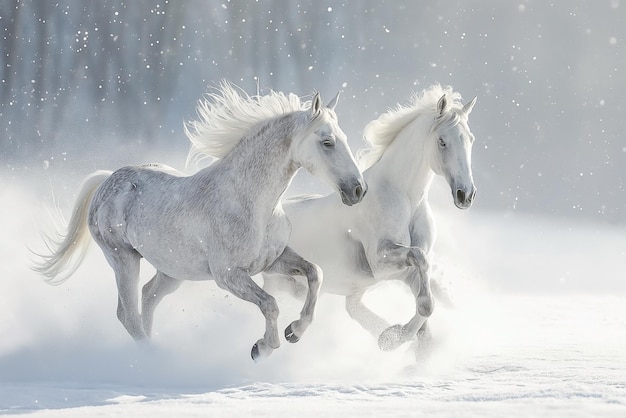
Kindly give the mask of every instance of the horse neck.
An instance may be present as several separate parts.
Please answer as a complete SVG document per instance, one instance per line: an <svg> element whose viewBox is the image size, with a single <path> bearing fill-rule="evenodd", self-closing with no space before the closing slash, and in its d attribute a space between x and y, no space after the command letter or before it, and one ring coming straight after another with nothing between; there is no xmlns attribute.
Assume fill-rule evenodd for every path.
<svg viewBox="0 0 626 418"><path fill-rule="evenodd" d="M282 195L292 180L298 168L292 158L291 146L296 132L295 120L290 120L288 114L259 127L256 132L245 137L221 160L217 162L220 166L223 173L227 173L224 177L232 193L242 200L244 205L251 208L262 217L270 215L278 204Z"/></svg>
<svg viewBox="0 0 626 418"><path fill-rule="evenodd" d="M377 179L383 179L397 189L401 190L415 206L426 200L435 174L431 167L429 160L431 153L427 141L429 136L431 121L425 114L417 117L400 131L389 145L378 162L373 165L366 173L368 181Z"/></svg>

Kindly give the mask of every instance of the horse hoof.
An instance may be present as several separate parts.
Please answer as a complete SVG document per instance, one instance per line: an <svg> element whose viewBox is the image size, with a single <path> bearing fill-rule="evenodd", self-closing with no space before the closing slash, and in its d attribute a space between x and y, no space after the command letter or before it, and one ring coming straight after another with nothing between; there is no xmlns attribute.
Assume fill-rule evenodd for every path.
<svg viewBox="0 0 626 418"><path fill-rule="evenodd" d="M251 356L253 360L253 361L257 362L257 358L258 359L260 354L259 351L258 345L259 344L255 343L252 348L251 352Z"/></svg>
<svg viewBox="0 0 626 418"><path fill-rule="evenodd" d="M274 350L266 344L263 340L259 340L253 346L251 352L251 356L254 362L257 363L270 355Z"/></svg>
<svg viewBox="0 0 626 418"><path fill-rule="evenodd" d="M300 337L295 334L292 327L291 323L285 330L285 337L289 343L295 343L299 341Z"/></svg>
<svg viewBox="0 0 626 418"><path fill-rule="evenodd" d="M379 337L378 342L379 348L383 351L389 351L394 350L402 344L407 341L406 333L402 325L397 324L390 327L383 331Z"/></svg>

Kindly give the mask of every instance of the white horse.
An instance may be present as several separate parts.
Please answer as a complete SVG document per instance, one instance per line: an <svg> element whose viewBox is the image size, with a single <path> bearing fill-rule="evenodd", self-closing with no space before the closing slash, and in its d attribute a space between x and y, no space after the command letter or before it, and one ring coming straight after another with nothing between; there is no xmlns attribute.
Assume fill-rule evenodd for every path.
<svg viewBox="0 0 626 418"><path fill-rule="evenodd" d="M370 189L361 204L353 208L341 207L334 196L319 197L309 196L285 201L284 207L293 227L289 245L305 257L323 267L326 277L321 291L345 296L348 314L377 338L381 350L392 350L407 341L415 339L419 330L426 331L426 322L433 310L433 299L431 291L429 254L435 241L436 227L428 201L429 188L436 174L443 176L449 184L455 205L462 210L471 207L476 191L471 172L471 152L474 138L468 126L468 118L476 99L462 106L460 95L449 88L435 85L413 97L412 103L389 111L367 125L364 134L368 147L356 155ZM363 294L374 285L389 279L403 280L408 284L416 300L416 313L407 324L391 326L362 303ZM291 277L266 274L264 288L269 291L286 290L296 296L302 293L302 285Z"/></svg>
<svg viewBox="0 0 626 418"><path fill-rule="evenodd" d="M366 191L366 185L353 157L334 111L335 99L326 107L322 106L319 94L315 95L309 107L296 96L273 92L264 96L249 96L224 81L216 92L198 105L200 120L188 124L186 130L191 139L217 160L211 165L191 176L185 176L173 169L159 165L122 168L114 172L96 172L84 180L66 233L49 240L50 255L44 256L36 269L56 284L63 282L77 269L90 239L87 229L100 247L115 273L119 296L117 317L135 340L144 340L150 336L155 308L162 298L179 287L183 280L215 280L218 286L259 307L266 320L265 334L252 348L252 358L256 361L268 355L280 345L276 322L279 311L275 299L256 284L250 277L263 271L305 276L308 282L308 292L300 318L286 327L285 336L289 342L297 342L312 320L322 278L320 268L302 258L287 245L291 228L280 203L281 197L299 168L304 167L314 174L328 181L340 194L344 203L350 205L360 202ZM145 258L158 272L143 288L140 312L137 306L140 258Z"/></svg>

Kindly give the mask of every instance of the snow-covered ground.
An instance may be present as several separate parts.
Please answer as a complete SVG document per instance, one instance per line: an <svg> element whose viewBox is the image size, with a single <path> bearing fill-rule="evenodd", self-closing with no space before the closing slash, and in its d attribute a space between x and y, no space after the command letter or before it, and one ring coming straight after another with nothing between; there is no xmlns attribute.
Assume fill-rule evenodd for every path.
<svg viewBox="0 0 626 418"><path fill-rule="evenodd" d="M154 342L149 348L136 346L115 317L116 291L112 273L95 245L82 266L69 281L58 287L50 287L28 268L28 247L41 248L37 230L45 223L40 200L17 180L0 180L0 416L204 416L356 416L360 417L445 416L626 416L626 227L603 224L593 224L527 215L448 210L438 213L441 236L438 258L455 300L454 309L439 304L431 321L435 341L430 355L416 362L409 343L388 354L378 350L374 340L346 315L341 298L327 294L321 298L316 320L298 344L285 343L265 361L256 365L249 356L251 346L262 334L263 320L256 308L221 291L212 283L189 283L163 301L156 313ZM400 284L387 284L368 295L368 302L392 322L405 321L411 314L411 300ZM279 296L281 328L298 316L299 302ZM72 190L58 192L61 200L71 204ZM141 276L147 281L152 272L147 267Z"/></svg>

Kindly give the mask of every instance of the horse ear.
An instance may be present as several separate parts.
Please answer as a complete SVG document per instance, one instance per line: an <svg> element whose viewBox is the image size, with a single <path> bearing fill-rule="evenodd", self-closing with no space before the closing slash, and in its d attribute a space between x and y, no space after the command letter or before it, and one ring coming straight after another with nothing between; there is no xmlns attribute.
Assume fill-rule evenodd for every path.
<svg viewBox="0 0 626 418"><path fill-rule="evenodd" d="M478 97L475 97L463 107L463 112L467 115L469 115L471 113L472 109L476 102L477 98Z"/></svg>
<svg viewBox="0 0 626 418"><path fill-rule="evenodd" d="M322 104L320 94L319 92L316 92L313 99L311 107L311 112L313 115L317 115L320 111Z"/></svg>
<svg viewBox="0 0 626 418"><path fill-rule="evenodd" d="M329 108L334 111L335 108L338 102L338 99L341 93L341 91L338 91L338 92L334 98L328 103L327 108Z"/></svg>
<svg viewBox="0 0 626 418"><path fill-rule="evenodd" d="M439 114L440 115L441 115L446 111L447 107L447 99L445 93L439 100L437 104L437 110Z"/></svg>

